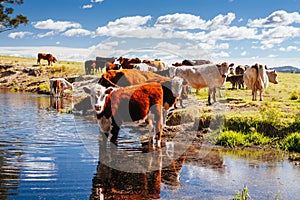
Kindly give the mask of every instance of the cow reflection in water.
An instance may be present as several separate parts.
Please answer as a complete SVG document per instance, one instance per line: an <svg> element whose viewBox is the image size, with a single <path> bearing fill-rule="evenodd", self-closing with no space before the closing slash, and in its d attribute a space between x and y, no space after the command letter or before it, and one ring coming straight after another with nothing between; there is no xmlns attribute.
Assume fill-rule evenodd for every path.
<svg viewBox="0 0 300 200"><path fill-rule="evenodd" d="M64 110L66 113L68 109L72 110L74 106L73 107L73 103L72 99L67 99L60 97L62 98L57 98L50 96L50 107L51 109L55 109L56 111L60 111Z"/></svg>
<svg viewBox="0 0 300 200"><path fill-rule="evenodd" d="M128 158L128 157L117 156L107 152L102 152L108 150L105 148L100 147L99 160L96 173L93 179L93 187L90 199L128 199L132 200L149 199L160 199L161 185L163 183L171 189L177 188L180 185L179 174L186 156L182 156L178 159L174 160L165 153L163 149L157 149L153 154L149 153L147 155L147 159L140 159L142 160L140 165L135 162L128 162ZM141 172L127 172L109 167L100 160L110 159L116 163L122 163L122 165L126 165L128 163L128 168L143 168ZM170 166L162 167L162 163L166 161L170 162ZM144 154L142 153L132 152L132 155ZM149 147L145 147L147 152ZM126 150L118 150L122 152Z"/></svg>
<svg viewBox="0 0 300 200"><path fill-rule="evenodd" d="M64 108L64 99L62 98L56 98L51 96L50 99L50 104L51 108L52 108L58 111Z"/></svg>

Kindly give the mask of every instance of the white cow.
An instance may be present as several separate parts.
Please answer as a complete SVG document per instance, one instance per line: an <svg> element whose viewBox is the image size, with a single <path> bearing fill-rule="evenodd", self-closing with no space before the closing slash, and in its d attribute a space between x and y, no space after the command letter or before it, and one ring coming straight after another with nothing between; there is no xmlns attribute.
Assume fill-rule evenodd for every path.
<svg viewBox="0 0 300 200"><path fill-rule="evenodd" d="M211 105L211 95L215 103L216 102L216 98L215 94L217 88L221 88L224 84L228 71L228 65L220 65L216 66L215 64L204 64L206 65L186 66L182 66L175 69L175 74L180 77L186 80L191 87L196 89L209 88L208 100L208 104Z"/></svg>
<svg viewBox="0 0 300 200"><path fill-rule="evenodd" d="M278 84L277 74L275 70L266 70L264 66L256 64L246 70L243 76L244 82L247 87L248 88L252 90L252 100L255 101L257 100L257 90L261 91L260 92L260 101L264 100L263 99L263 94L265 90L268 86L269 85L269 81L275 84Z"/></svg>

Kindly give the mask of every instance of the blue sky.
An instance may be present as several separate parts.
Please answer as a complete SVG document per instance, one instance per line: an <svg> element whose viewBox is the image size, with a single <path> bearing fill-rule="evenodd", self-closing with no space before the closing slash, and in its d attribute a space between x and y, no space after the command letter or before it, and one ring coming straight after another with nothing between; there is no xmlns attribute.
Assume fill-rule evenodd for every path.
<svg viewBox="0 0 300 200"><path fill-rule="evenodd" d="M208 59L216 63L224 61L251 65L255 63L267 64L272 67L287 65L292 65L300 68L300 0L50 0L25 0L23 5L15 6L15 14L20 13L28 17L29 23L26 27L22 25L17 29L0 33L0 55L13 55L29 57L36 57L37 52L49 52L55 54L60 59L81 61L98 56L120 56L122 55L151 57L145 51L141 52L137 49L155 49L160 51L153 55L162 59L173 54L189 59Z"/></svg>

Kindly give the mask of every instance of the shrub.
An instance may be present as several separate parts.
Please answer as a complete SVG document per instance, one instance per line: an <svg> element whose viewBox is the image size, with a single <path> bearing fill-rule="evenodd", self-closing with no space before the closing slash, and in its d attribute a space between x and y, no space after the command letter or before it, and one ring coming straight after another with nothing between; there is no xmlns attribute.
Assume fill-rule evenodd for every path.
<svg viewBox="0 0 300 200"><path fill-rule="evenodd" d="M299 97L298 92L296 91L294 91L291 93L290 100L297 100Z"/></svg>
<svg viewBox="0 0 300 200"><path fill-rule="evenodd" d="M300 152L300 132L295 132L297 133L293 133L289 135L285 138L283 140L280 144L280 148L284 150L299 152Z"/></svg>

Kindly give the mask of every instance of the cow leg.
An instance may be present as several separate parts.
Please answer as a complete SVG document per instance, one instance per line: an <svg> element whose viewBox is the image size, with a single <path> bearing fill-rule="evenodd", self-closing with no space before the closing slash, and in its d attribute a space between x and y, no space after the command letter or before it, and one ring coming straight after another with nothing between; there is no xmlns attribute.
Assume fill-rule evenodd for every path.
<svg viewBox="0 0 300 200"><path fill-rule="evenodd" d="M162 109L161 105L154 105L151 110L153 110L155 126L155 130L157 138L156 143L157 143L157 147L160 148L161 146L162 127Z"/></svg>
<svg viewBox="0 0 300 200"><path fill-rule="evenodd" d="M115 144L117 144L118 135L120 128L115 121L113 117L112 119L112 128L110 134L111 132L111 136L110 141ZM108 137L110 137L109 135Z"/></svg>
<svg viewBox="0 0 300 200"><path fill-rule="evenodd" d="M263 99L263 90L260 90L260 101L264 100Z"/></svg>
<svg viewBox="0 0 300 200"><path fill-rule="evenodd" d="M211 90L213 90L209 88L208 95L208 105L212 105L211 102Z"/></svg>

